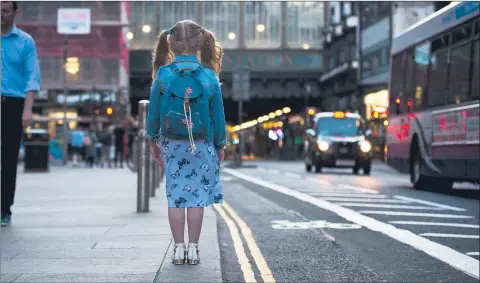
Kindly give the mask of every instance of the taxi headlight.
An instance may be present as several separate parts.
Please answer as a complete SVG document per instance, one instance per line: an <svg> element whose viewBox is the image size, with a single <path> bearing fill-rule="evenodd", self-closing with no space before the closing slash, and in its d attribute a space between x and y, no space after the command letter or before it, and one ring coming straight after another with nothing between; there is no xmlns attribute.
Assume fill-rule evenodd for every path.
<svg viewBox="0 0 480 283"><path fill-rule="evenodd" d="M319 140L318 145L319 150L324 152L328 150L329 148L329 143L325 141L320 141Z"/></svg>
<svg viewBox="0 0 480 283"><path fill-rule="evenodd" d="M371 143L367 141L363 141L359 143L360 147L360 150L365 153L370 152L372 148L371 144L369 144Z"/></svg>

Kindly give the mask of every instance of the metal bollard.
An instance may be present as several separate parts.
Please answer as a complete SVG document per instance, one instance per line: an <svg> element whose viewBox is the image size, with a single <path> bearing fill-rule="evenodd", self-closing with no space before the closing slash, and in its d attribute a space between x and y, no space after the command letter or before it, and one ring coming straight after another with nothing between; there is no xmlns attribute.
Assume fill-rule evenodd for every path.
<svg viewBox="0 0 480 283"><path fill-rule="evenodd" d="M163 180L165 172L165 169L163 167L157 166L159 167L158 169L158 173L157 184L158 188L161 188L161 184Z"/></svg>
<svg viewBox="0 0 480 283"><path fill-rule="evenodd" d="M138 159L137 191L137 213L145 212L149 212L150 181L150 171L151 156L149 151L148 142L146 136L145 137L149 100L141 100L139 103L139 123L137 155Z"/></svg>
<svg viewBox="0 0 480 283"><path fill-rule="evenodd" d="M150 194L151 197L155 197L156 195L156 187L155 183L156 175L156 164L152 157L151 159L150 157Z"/></svg>

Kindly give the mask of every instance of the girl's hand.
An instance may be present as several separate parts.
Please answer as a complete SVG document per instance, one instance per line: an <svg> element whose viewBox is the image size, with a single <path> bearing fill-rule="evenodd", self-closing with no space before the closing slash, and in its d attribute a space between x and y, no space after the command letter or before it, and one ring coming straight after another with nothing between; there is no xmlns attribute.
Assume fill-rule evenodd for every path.
<svg viewBox="0 0 480 283"><path fill-rule="evenodd" d="M217 149L217 153L219 164L220 164L224 161L225 155L225 153L224 148L219 148L221 149Z"/></svg>
<svg viewBox="0 0 480 283"><path fill-rule="evenodd" d="M149 140L149 146L151 154L153 159L159 166L164 167L164 165L161 156L161 151L155 141L153 141Z"/></svg>

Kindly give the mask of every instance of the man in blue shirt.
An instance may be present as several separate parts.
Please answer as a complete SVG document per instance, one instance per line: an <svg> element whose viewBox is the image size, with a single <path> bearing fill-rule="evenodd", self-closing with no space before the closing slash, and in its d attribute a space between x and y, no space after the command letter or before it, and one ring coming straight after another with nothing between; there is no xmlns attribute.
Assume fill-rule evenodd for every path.
<svg viewBox="0 0 480 283"><path fill-rule="evenodd" d="M9 226L11 223L11 207L14 202L18 157L21 138L23 130L23 124L29 123L32 118L32 107L35 93L39 91L40 79L40 74L34 39L28 34L15 26L14 20L18 10L17 2L13 1L1 1L1 47L2 51L1 90L1 152L1 226Z"/></svg>

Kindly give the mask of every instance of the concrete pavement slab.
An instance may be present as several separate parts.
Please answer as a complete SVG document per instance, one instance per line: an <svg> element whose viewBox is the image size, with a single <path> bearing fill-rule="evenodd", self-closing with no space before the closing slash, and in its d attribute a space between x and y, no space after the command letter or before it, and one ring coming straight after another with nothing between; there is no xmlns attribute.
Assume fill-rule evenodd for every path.
<svg viewBox="0 0 480 283"><path fill-rule="evenodd" d="M171 268L176 268L170 262L172 239L168 221L167 206L163 185L157 191L157 196L150 199L150 213L136 214L136 175L125 169L105 169L69 168L55 167L47 174L27 174L19 171L16 196L11 227L1 228L1 266L2 282L153 282L156 277L168 282L177 281L177 274L170 272ZM191 268L198 280L205 282L213 281L217 282L221 281L220 263L216 226L216 217L211 207L205 210L204 226L201 243L202 255L202 264Z"/></svg>
<svg viewBox="0 0 480 283"><path fill-rule="evenodd" d="M88 282L150 282L151 278L155 276L155 273L150 272L146 273L136 273L130 274L126 273L118 274L95 274L73 273L49 274L37 274L35 273L23 274L14 281L15 283L20 282L63 282L77 282L81 283Z"/></svg>

